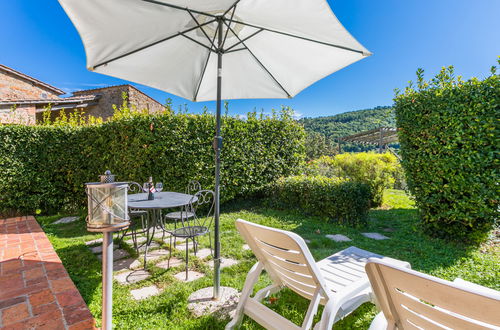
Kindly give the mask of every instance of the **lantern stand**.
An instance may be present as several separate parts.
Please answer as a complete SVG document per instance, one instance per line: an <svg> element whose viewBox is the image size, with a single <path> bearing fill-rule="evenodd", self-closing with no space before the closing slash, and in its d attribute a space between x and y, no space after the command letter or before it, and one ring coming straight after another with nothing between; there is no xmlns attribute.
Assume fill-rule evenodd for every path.
<svg viewBox="0 0 500 330"><path fill-rule="evenodd" d="M102 330L112 330L112 285L113 263L113 233L126 229L129 225L128 207L127 202L128 182L114 182L114 177L108 169L105 174L100 176L101 182L86 183L86 189L88 200L87 230L91 232L103 232L102 271L102 284L103 288L102 313Z"/></svg>

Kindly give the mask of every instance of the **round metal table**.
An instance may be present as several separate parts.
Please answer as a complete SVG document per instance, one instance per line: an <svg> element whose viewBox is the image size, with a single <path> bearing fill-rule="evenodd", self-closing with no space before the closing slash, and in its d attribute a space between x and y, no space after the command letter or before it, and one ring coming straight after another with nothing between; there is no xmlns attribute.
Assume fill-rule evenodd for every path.
<svg viewBox="0 0 500 330"><path fill-rule="evenodd" d="M147 253L150 245L155 234L155 229L159 225L163 231L165 229L161 220L161 210L164 209L184 207L198 200L196 196L175 192L158 192L154 194L154 200L148 200L148 193L140 193L128 195L128 207L131 209L147 211L148 216L147 228L143 228L143 231L146 235L146 246L144 254L144 268L146 268Z"/></svg>

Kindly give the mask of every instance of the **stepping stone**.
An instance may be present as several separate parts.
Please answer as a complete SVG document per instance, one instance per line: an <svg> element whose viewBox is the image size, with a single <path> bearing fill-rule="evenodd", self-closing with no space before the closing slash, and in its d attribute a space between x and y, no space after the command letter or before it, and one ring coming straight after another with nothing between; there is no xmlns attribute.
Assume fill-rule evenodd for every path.
<svg viewBox="0 0 500 330"><path fill-rule="evenodd" d="M97 238L99 239L95 239L90 241L85 242L85 245L90 246L102 243L103 242L103 238Z"/></svg>
<svg viewBox="0 0 500 330"><path fill-rule="evenodd" d="M375 232L376 233L360 233L364 236L373 239L378 240L382 240L389 239L389 237L383 235Z"/></svg>
<svg viewBox="0 0 500 330"><path fill-rule="evenodd" d="M122 259L129 256L131 255L126 251L121 249L118 249L113 251L113 259L116 260ZM100 260L102 260L102 256L101 254L96 257Z"/></svg>
<svg viewBox="0 0 500 330"><path fill-rule="evenodd" d="M137 259L129 258L127 259L123 259L114 261L113 264L113 271L120 271L125 270L138 268L141 264L141 262Z"/></svg>
<svg viewBox="0 0 500 330"><path fill-rule="evenodd" d="M304 240L307 244L311 243L311 241L307 239L304 239ZM328 235L327 234L327 236L328 236Z"/></svg>
<svg viewBox="0 0 500 330"><path fill-rule="evenodd" d="M71 223L76 221L81 218L77 216L73 216L69 217L64 217L52 223L55 224L62 224Z"/></svg>
<svg viewBox="0 0 500 330"><path fill-rule="evenodd" d="M162 261L155 265L158 267L164 269L169 269L169 263L170 265L170 268L177 267L181 265L185 265L185 262L182 260L175 257L173 257L170 259L170 263L167 260Z"/></svg>
<svg viewBox="0 0 500 330"><path fill-rule="evenodd" d="M221 257L221 261L220 266L221 270L223 268L232 266L239 263L239 261L234 259ZM207 262L207 265L212 268L214 268L214 260L211 260Z"/></svg>
<svg viewBox="0 0 500 330"><path fill-rule="evenodd" d="M348 237L344 235L340 234L335 234L337 235L326 235L324 236L336 242L345 242L350 241L352 240Z"/></svg>
<svg viewBox="0 0 500 330"><path fill-rule="evenodd" d="M119 273L114 275L114 279L118 282L123 285L127 285L139 282L148 278L151 276L150 273L144 270L135 270L133 271L128 271Z"/></svg>
<svg viewBox="0 0 500 330"><path fill-rule="evenodd" d="M160 245L157 243L153 241L153 243L152 241L148 248L148 254L149 256L149 252L153 249L158 248ZM140 252L144 252L146 249L146 245L142 245L142 246L138 248L139 253Z"/></svg>
<svg viewBox="0 0 500 330"><path fill-rule="evenodd" d="M153 261L158 259L164 256L168 256L169 255L169 251L164 249L160 249L158 250L148 251L147 257L147 261ZM143 254L141 257L143 258Z"/></svg>
<svg viewBox="0 0 500 330"><path fill-rule="evenodd" d="M148 298L152 296L155 296L161 293L157 286L153 285L152 286L144 287L139 289L131 290L130 292L134 300L142 300Z"/></svg>
<svg viewBox="0 0 500 330"><path fill-rule="evenodd" d="M174 275L174 277L180 281L185 282L190 282L196 280L205 276L205 274L198 272L190 270L189 270L188 274L188 278L186 281L186 275L185 271L183 271Z"/></svg>
<svg viewBox="0 0 500 330"><path fill-rule="evenodd" d="M212 254L210 249L208 248L204 248L197 251L196 256L198 258L203 259L211 255Z"/></svg>
<svg viewBox="0 0 500 330"><path fill-rule="evenodd" d="M384 228L383 231L386 232L394 232L395 230L396 229L392 228L388 227L390 228Z"/></svg>
<svg viewBox="0 0 500 330"><path fill-rule="evenodd" d="M142 237L137 237L137 243L140 244L146 241L146 238L141 236ZM132 246L133 246L133 239L130 237L129 237L125 240L124 240L126 243Z"/></svg>
<svg viewBox="0 0 500 330"><path fill-rule="evenodd" d="M88 249L93 253L96 254L101 254L103 250L103 249L102 245L101 245L94 247ZM118 246L114 244L113 247L114 251L115 250L119 247Z"/></svg>
<svg viewBox="0 0 500 330"><path fill-rule="evenodd" d="M250 250L250 248L248 244L244 244L242 247L243 250Z"/></svg>

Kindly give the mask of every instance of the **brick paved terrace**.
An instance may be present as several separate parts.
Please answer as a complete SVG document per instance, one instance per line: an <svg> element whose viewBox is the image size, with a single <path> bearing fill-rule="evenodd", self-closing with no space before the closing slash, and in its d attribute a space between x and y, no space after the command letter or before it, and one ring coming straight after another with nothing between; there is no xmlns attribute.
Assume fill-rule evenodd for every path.
<svg viewBox="0 0 500 330"><path fill-rule="evenodd" d="M86 304L65 269L45 234L33 216L0 219L0 329L94 329L94 321Z"/></svg>

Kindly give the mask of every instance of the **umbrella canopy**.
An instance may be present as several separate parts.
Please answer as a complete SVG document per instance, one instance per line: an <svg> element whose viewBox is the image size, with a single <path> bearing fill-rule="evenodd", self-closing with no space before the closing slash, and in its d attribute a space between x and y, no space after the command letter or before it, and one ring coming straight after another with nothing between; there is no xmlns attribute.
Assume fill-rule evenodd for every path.
<svg viewBox="0 0 500 330"><path fill-rule="evenodd" d="M86 52L89 70L143 84L195 101L217 100L216 125L214 144L215 154L215 209L214 298L218 298L220 259L219 220L220 152L223 146L220 131L221 99L262 98L290 98L316 81L338 70L371 54L349 34L332 12L326 0L84 0L58 0L80 33Z"/></svg>
<svg viewBox="0 0 500 330"><path fill-rule="evenodd" d="M222 67L222 99L261 98L291 98L314 82L370 54L339 22L325 0L212 0L84 0L59 0L79 32L85 47L88 68L93 71L147 85L193 101L215 100L217 93L217 41L215 37L218 24L217 18L222 17L224 33L223 47L224 63Z"/></svg>

